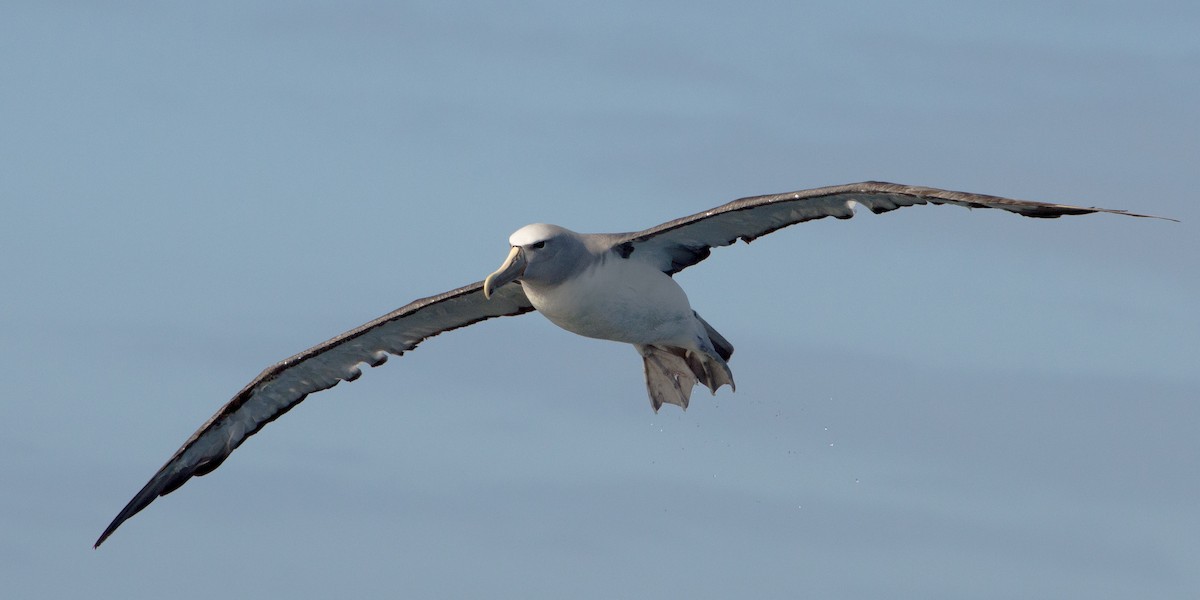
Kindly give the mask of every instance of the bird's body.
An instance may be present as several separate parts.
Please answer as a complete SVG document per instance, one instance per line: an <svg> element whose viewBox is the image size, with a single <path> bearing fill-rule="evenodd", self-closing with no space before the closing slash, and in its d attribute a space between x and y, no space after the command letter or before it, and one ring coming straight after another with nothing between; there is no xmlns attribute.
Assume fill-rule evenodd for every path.
<svg viewBox="0 0 1200 600"><path fill-rule="evenodd" d="M314 393L361 376L360 365L379 366L391 355L401 355L431 336L496 317L519 315L536 309L561 328L583 336L632 344L643 358L648 394L654 410L669 402L686 408L692 387L699 382L715 393L722 385L734 385L728 363L734 347L696 313L672 275L707 258L712 248L750 241L784 227L823 217L851 218L857 203L877 214L916 204L953 204L966 207L1000 209L1025 216L1046 218L1102 212L1145 217L1122 211L1026 201L929 188L874 182L862 183L746 198L634 233L579 234L557 226L537 224L520 228L510 238L510 252L500 269L483 281L416 301L267 368L195 432L124 507L95 543L97 547L127 519L192 478L215 470L241 443Z"/></svg>
<svg viewBox="0 0 1200 600"><path fill-rule="evenodd" d="M521 281L526 296L537 311L563 329L587 337L636 344L686 341L692 331L692 310L686 294L674 279L642 260L622 259L609 249L596 253L588 251L581 268L566 279L551 285L528 279ZM564 234L586 239L586 235L559 229Z"/></svg>
<svg viewBox="0 0 1200 600"><path fill-rule="evenodd" d="M484 295L489 296L492 288L520 278L525 295L537 311L562 329L587 337L632 344L643 358L648 392L654 411L667 403L686 408L694 385L701 382L714 393L724 384L734 385L727 361L734 349L692 309L686 294L674 279L637 253L622 253L609 234L580 234L555 225L535 224L518 229L510 238L512 249L504 264L484 282Z"/></svg>

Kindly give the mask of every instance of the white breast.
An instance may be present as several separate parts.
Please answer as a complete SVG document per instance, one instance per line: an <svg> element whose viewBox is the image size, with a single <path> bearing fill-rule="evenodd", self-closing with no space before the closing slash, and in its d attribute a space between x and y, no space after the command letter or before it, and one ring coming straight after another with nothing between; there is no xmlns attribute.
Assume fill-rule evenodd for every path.
<svg viewBox="0 0 1200 600"><path fill-rule="evenodd" d="M622 259L611 255L591 268L560 284L551 286L524 285L526 294L536 309L559 327L583 336L637 344L668 343L690 343L695 335L696 321L685 293L673 279L656 268L640 261Z"/></svg>

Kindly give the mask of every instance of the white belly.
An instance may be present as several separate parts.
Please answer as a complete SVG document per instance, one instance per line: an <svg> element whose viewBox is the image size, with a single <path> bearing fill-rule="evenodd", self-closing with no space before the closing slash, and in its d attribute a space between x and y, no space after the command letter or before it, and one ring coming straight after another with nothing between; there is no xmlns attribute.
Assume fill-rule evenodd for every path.
<svg viewBox="0 0 1200 600"><path fill-rule="evenodd" d="M559 327L583 336L636 344L670 343L676 345L692 345L698 325L684 291L673 279L652 266L637 261L615 258L610 258L602 264L562 284L545 288L524 284L526 294L536 309Z"/></svg>

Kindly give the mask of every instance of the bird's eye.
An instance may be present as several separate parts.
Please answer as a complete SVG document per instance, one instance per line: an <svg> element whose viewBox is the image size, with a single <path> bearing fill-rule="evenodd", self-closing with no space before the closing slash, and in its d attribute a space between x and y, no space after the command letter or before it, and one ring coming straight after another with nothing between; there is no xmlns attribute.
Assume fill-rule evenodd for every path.
<svg viewBox="0 0 1200 600"><path fill-rule="evenodd" d="M531 246L536 249L540 249L545 247L546 242L544 241L540 241L533 243Z"/></svg>

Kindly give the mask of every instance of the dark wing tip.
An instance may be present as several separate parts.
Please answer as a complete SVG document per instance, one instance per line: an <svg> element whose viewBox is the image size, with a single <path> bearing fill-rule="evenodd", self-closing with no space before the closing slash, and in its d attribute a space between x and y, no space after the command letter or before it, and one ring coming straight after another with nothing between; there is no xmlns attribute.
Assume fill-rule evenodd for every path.
<svg viewBox="0 0 1200 600"><path fill-rule="evenodd" d="M105 530L95 542L92 549L97 549L116 529L124 519L119 519L113 521Z"/></svg>
<svg viewBox="0 0 1200 600"><path fill-rule="evenodd" d="M1177 223L1181 223L1181 220L1173 218L1153 215L1134 213L1123 210L1114 210L1113 213L1132 217L1165 220Z"/></svg>
<svg viewBox="0 0 1200 600"><path fill-rule="evenodd" d="M96 549L126 521L150 504L155 499L166 492L162 491L164 486L157 475L149 481L126 505L113 520L95 542L93 548Z"/></svg>
<svg viewBox="0 0 1200 600"><path fill-rule="evenodd" d="M221 464L228 454L212 457L196 465L180 468L177 462L188 446L185 445L165 464L121 510L95 542L93 549L97 548L124 523L160 497L170 493L180 487L194 476L201 476L211 471Z"/></svg>

